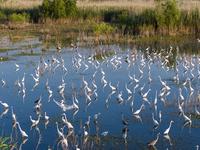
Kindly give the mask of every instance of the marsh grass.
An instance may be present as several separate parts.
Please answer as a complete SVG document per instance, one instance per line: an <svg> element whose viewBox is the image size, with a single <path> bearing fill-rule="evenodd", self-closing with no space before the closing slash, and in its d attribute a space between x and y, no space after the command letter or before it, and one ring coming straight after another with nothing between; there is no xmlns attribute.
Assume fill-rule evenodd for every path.
<svg viewBox="0 0 200 150"><path fill-rule="evenodd" d="M14 149L16 145L13 145L11 141L12 137L3 137L3 131L2 129L2 133L0 137L0 149L3 150L9 150Z"/></svg>

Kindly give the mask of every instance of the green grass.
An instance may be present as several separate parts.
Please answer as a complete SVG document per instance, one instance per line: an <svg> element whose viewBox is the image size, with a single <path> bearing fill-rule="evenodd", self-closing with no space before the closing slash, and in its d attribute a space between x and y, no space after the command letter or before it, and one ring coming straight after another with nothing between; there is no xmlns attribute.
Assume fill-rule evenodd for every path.
<svg viewBox="0 0 200 150"><path fill-rule="evenodd" d="M0 149L3 150L9 150L14 149L15 145L12 144L10 138L11 137L3 137L3 129L2 131L2 135L0 137Z"/></svg>

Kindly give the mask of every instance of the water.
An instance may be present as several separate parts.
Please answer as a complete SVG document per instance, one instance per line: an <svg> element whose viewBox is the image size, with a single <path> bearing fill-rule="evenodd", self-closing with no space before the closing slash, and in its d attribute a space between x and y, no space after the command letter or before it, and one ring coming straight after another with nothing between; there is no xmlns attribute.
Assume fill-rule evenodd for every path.
<svg viewBox="0 0 200 150"><path fill-rule="evenodd" d="M72 94L76 93L79 104L79 110L73 109L65 111L68 121L74 126L74 133L68 136L69 149L74 149L76 144L80 149L148 149L147 143L155 139L158 132L161 133L160 137L154 148L161 149L194 149L199 141L199 121L200 117L196 115L194 108L196 104L199 111L198 91L199 87L198 70L198 53L199 43L190 41L183 43L179 43L149 44L149 43L134 45L119 44L83 47L79 47L78 50L82 57L81 59L75 50L70 47L63 47L60 53L56 50L56 46L51 46L44 54L42 50L41 42L37 37L32 44L38 45L33 48L33 54L20 56L23 46L31 45L29 41L16 44L10 44L2 48L15 49L8 51L8 57L11 61L1 61L0 65L1 71L1 78L6 80L6 85L1 87L0 98L2 102L6 102L9 106L7 113L1 115L0 129L3 131L3 137L12 135L13 140L17 145L17 149L62 149L60 144L56 142L59 137L57 133L56 122L58 122L59 130L63 124L61 119L63 111L53 100L54 99L59 102L64 99L67 105L72 105ZM179 117L178 100L180 87L182 91L184 105L182 107L186 116L191 115L192 124L183 126L185 120L182 114ZM11 106L12 106L22 129L28 134L28 139L23 141L19 128L12 128L12 119ZM154 106L154 102L156 90L160 93L162 86L158 76L172 89L168 91L167 89L162 99L158 96L157 106ZM87 100L85 96L83 77L91 90L91 101ZM92 116L89 125L85 130L89 133L89 137L86 142L82 128L88 119L88 116ZM125 121L129 123L126 141L124 140L122 131L125 127L122 123L122 112ZM19 76L20 84L25 72L25 95L23 95L22 89L15 84ZM40 76L38 84L34 88L35 82L31 75L35 75L35 71L39 65ZM37 127L31 127L30 115L35 121L38 117L38 113L42 115L41 119ZM195 92L191 93L189 83L187 83L185 89L182 85L187 78L191 78L194 73L194 80L190 83ZM163 133L169 126L170 120L174 121L169 132L170 140L165 138ZM62 84L62 76L65 83L64 96L60 95L58 91L58 86ZM41 110L33 108L35 105L34 101L40 98L42 93ZM171 44L173 49L171 56L169 55L169 63L161 66L170 49ZM98 53L103 49L102 58L100 53L96 56L97 60L89 60L88 57L95 53L95 49ZM145 82L145 86L142 92L144 94L150 89L145 101L139 91ZM105 73L105 78L107 85L103 87L101 67ZM99 95L95 101L94 87L91 78L95 81L97 88L96 93ZM154 113L154 117L159 123L158 128L154 128L154 124L152 118L152 113ZM109 81L115 88L119 82L118 90L113 93L109 85ZM132 77L134 73L137 80L140 77L139 84L129 78L129 72ZM119 92L123 90L122 95L123 102L117 100L116 98ZM139 109L142 104L145 106L141 111L138 116L132 114ZM44 111L49 117L49 123L45 126ZM150 45L151 61L149 61L146 49ZM53 93L50 98L46 85L48 78L48 85ZM173 81L178 68L179 83ZM97 126L94 122L94 114L101 113L96 120L98 121ZM129 55L130 65L124 61L127 54ZM127 83L127 87L131 90L132 94L128 94L124 84ZM52 56L61 62L59 63L52 63ZM131 55L134 48L137 56L132 59ZM144 67L141 64L142 56L146 58ZM78 63L73 65L72 59L77 62L80 60L81 67ZM63 64L67 68L67 72L61 70ZM105 137L100 134L105 131L109 131ZM165 49L162 53L159 60L157 54L161 53L161 49ZM183 64L188 66L188 71L184 74L185 69ZM153 57L152 48L158 53ZM15 62L21 67L16 71ZM7 57L7 53L1 53L1 57ZM134 97L134 101L131 112L130 105ZM63 134L67 134L68 130L65 126ZM1 110L0 114L4 112L4 107L0 105ZM159 121L159 110L162 115L161 121ZM31 48L24 52L30 54ZM88 65L88 69L84 66L83 61ZM179 48L178 56L176 50L177 45ZM49 65L45 68L44 61ZM142 70L143 74L140 73L138 67ZM176 55L179 65L175 61ZM65 61L62 65L61 58ZM148 61L150 65L150 71L148 67ZM149 76L152 80L150 83ZM188 64L184 63L188 60ZM96 71L96 75L92 77ZM193 65L191 64L191 57ZM166 96L167 91L169 95Z"/></svg>

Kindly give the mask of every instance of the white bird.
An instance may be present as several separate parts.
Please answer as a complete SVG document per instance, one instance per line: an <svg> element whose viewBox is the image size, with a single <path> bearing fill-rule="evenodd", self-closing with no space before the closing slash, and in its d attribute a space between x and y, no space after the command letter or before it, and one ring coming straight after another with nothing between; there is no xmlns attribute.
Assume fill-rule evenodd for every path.
<svg viewBox="0 0 200 150"><path fill-rule="evenodd" d="M134 78L134 80L137 84L139 81L139 80L135 78L135 74L133 76Z"/></svg>
<svg viewBox="0 0 200 150"><path fill-rule="evenodd" d="M58 123L56 121L57 128L57 132L59 136L59 137L64 136L62 132L59 131L58 127Z"/></svg>
<svg viewBox="0 0 200 150"><path fill-rule="evenodd" d="M88 121L85 122L85 125L89 126L90 120L90 118L92 117L88 116Z"/></svg>
<svg viewBox="0 0 200 150"><path fill-rule="evenodd" d="M109 85L112 90L116 90L116 88L115 87L111 85L111 81L110 80Z"/></svg>
<svg viewBox="0 0 200 150"><path fill-rule="evenodd" d="M200 113L197 109L196 104L195 107L195 111L197 115L200 115Z"/></svg>
<svg viewBox="0 0 200 150"><path fill-rule="evenodd" d="M50 95L51 94L54 92L51 90L50 91L50 87L47 87L47 89Z"/></svg>
<svg viewBox="0 0 200 150"><path fill-rule="evenodd" d="M105 132L101 133L101 135L106 136L108 133L108 131L103 131Z"/></svg>
<svg viewBox="0 0 200 150"><path fill-rule="evenodd" d="M45 120L48 121L49 120L49 116L46 115L46 111L45 114Z"/></svg>
<svg viewBox="0 0 200 150"><path fill-rule="evenodd" d="M165 90L165 88L161 94L161 92L160 90L160 94L158 96L162 97L163 95L164 97Z"/></svg>
<svg viewBox="0 0 200 150"><path fill-rule="evenodd" d="M131 90L127 88L127 83L125 83L125 87L128 93L128 94L132 94Z"/></svg>
<svg viewBox="0 0 200 150"><path fill-rule="evenodd" d="M86 88L85 90L85 95L87 99L91 101L91 100L90 96L86 93Z"/></svg>
<svg viewBox="0 0 200 150"><path fill-rule="evenodd" d="M169 127L165 130L164 134L168 134L170 130L171 126L171 124L175 121L170 121L170 123Z"/></svg>
<svg viewBox="0 0 200 150"><path fill-rule="evenodd" d="M55 100L54 98L53 100L57 105L61 107L63 111L70 110L74 108L74 106L72 105L68 105L64 104L64 100L61 101L61 103L56 101Z"/></svg>
<svg viewBox="0 0 200 150"><path fill-rule="evenodd" d="M159 126L159 125L158 121L154 119L154 113L152 113L152 118L155 126Z"/></svg>
<svg viewBox="0 0 200 150"><path fill-rule="evenodd" d="M74 128L70 122L68 122L67 118L65 113L61 114L65 116L61 118L63 119L62 120L68 127L68 129L73 129ZM65 117L65 118L64 119L64 117Z"/></svg>
<svg viewBox="0 0 200 150"><path fill-rule="evenodd" d="M171 88L170 87L166 85L166 80L165 82L165 87L167 90L171 90Z"/></svg>
<svg viewBox="0 0 200 150"><path fill-rule="evenodd" d="M143 106L143 104L142 104L139 110L138 110L133 113L134 115L138 115L140 112Z"/></svg>
<svg viewBox="0 0 200 150"><path fill-rule="evenodd" d="M6 84L5 79L2 78L2 84L5 85Z"/></svg>
<svg viewBox="0 0 200 150"><path fill-rule="evenodd" d="M74 97L74 98L77 104L78 103L79 105L79 102L77 98L76 97L76 91Z"/></svg>
<svg viewBox="0 0 200 150"><path fill-rule="evenodd" d="M98 112L100 113L94 115L94 119L98 119L96 118L102 113Z"/></svg>
<svg viewBox="0 0 200 150"><path fill-rule="evenodd" d="M32 116L30 116L30 119L33 125L35 123L36 121L37 120L33 120L32 117Z"/></svg>
<svg viewBox="0 0 200 150"><path fill-rule="evenodd" d="M6 103L2 103L2 101L0 101L0 102L4 107L5 108L9 107L10 106Z"/></svg>
<svg viewBox="0 0 200 150"><path fill-rule="evenodd" d="M131 81L132 79L133 81L133 77L131 75L130 77L130 72L129 71L128 75Z"/></svg>
<svg viewBox="0 0 200 150"><path fill-rule="evenodd" d="M184 111L183 114L184 119L185 117L185 122L189 121L191 125L192 122L191 119L184 114ZM190 114L190 116L191 116L191 115Z"/></svg>
<svg viewBox="0 0 200 150"><path fill-rule="evenodd" d="M73 105L74 110L75 109L79 109L78 105L74 102L74 95L72 95Z"/></svg>
<svg viewBox="0 0 200 150"><path fill-rule="evenodd" d="M18 69L19 67L18 63L17 65L15 61L15 65Z"/></svg>
<svg viewBox="0 0 200 150"><path fill-rule="evenodd" d="M141 91L144 89L146 81L143 86L138 90Z"/></svg>
<svg viewBox="0 0 200 150"><path fill-rule="evenodd" d="M85 126L83 127L84 129L84 137L88 136L89 135L87 131L85 130Z"/></svg>
<svg viewBox="0 0 200 150"><path fill-rule="evenodd" d="M27 73L24 73L24 75L22 79L22 83L24 83L25 79L25 74Z"/></svg>
<svg viewBox="0 0 200 150"><path fill-rule="evenodd" d="M192 92L194 92L194 90L191 86L191 80L189 83L191 93Z"/></svg>
<svg viewBox="0 0 200 150"><path fill-rule="evenodd" d="M179 89L179 93L181 100L184 100L184 98L182 94L181 93L182 89L180 87Z"/></svg>
<svg viewBox="0 0 200 150"><path fill-rule="evenodd" d="M156 91L155 100L154 101L154 105L158 104L157 103L157 89Z"/></svg>
<svg viewBox="0 0 200 150"><path fill-rule="evenodd" d="M28 137L28 136L25 131L22 130L20 126L19 122L15 122L17 123L22 136L23 137Z"/></svg>
<svg viewBox="0 0 200 150"><path fill-rule="evenodd" d="M160 76L158 76L163 87L164 85L165 87L165 82L162 81Z"/></svg>
<svg viewBox="0 0 200 150"><path fill-rule="evenodd" d="M21 87L21 83L19 81L19 76L18 78L17 83L19 87L20 89Z"/></svg>
<svg viewBox="0 0 200 150"><path fill-rule="evenodd" d="M62 144L61 142L63 150L69 149L68 148L68 142L66 138L65 139L63 132L62 135L63 133L62 138ZM62 129L62 131L63 131L63 130Z"/></svg>
<svg viewBox="0 0 200 150"><path fill-rule="evenodd" d="M11 105L12 117L13 120L16 124L17 121L16 116L13 112L13 107Z"/></svg>
<svg viewBox="0 0 200 150"><path fill-rule="evenodd" d="M147 97L147 96L150 90L151 92L151 90L150 88L143 96L143 97Z"/></svg>
<svg viewBox="0 0 200 150"><path fill-rule="evenodd" d="M161 116L162 118L161 109L159 112L159 119L161 123Z"/></svg>
<svg viewBox="0 0 200 150"><path fill-rule="evenodd" d="M35 81L35 82L39 82L39 78L36 78L32 75L34 74L30 74L33 78Z"/></svg>

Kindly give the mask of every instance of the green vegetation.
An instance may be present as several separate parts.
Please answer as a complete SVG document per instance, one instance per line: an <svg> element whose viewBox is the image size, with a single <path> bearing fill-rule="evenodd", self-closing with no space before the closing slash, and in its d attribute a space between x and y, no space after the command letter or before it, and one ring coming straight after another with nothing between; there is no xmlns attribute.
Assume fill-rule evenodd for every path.
<svg viewBox="0 0 200 150"><path fill-rule="evenodd" d="M45 23L62 23L64 24L69 23L73 24L76 28L76 32L82 32L93 33L99 40L101 35L102 36L106 37L106 41L110 41L114 37L115 39L122 38L125 40L129 39L132 40L139 38L145 38L163 36L197 35L199 34L200 24L200 14L199 7L193 7L189 9L179 9L178 4L176 0L168 0L164 1L158 0L155 1L155 7L120 6L81 6L77 7L77 0L43 0L43 2L40 6L32 8L26 9L20 9L16 8L14 9L4 8L0 6L0 22L5 24L9 22L14 23L22 22ZM77 24L81 24L85 27L83 29L78 28ZM20 27L11 26L10 29L17 29Z"/></svg>
<svg viewBox="0 0 200 150"><path fill-rule="evenodd" d="M7 141L11 138L9 137L7 137L3 138L3 132L2 130L2 135L0 137L0 149L2 150L6 150L13 149L13 146L9 140L9 142Z"/></svg>
<svg viewBox="0 0 200 150"><path fill-rule="evenodd" d="M76 15L78 9L76 5L76 0L54 0L52 1L48 0L44 0L42 5L39 8L39 17L44 18L58 19L61 18L71 17Z"/></svg>
<svg viewBox="0 0 200 150"><path fill-rule="evenodd" d="M21 14L14 13L8 16L8 20L11 22L21 22L29 20L30 16L30 15L25 12L24 12Z"/></svg>

